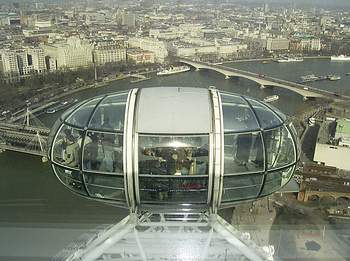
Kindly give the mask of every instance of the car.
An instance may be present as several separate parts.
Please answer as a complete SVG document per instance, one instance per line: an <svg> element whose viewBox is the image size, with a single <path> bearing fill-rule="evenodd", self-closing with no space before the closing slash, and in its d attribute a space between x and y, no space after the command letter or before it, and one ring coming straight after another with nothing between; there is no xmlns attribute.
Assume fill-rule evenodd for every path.
<svg viewBox="0 0 350 261"><path fill-rule="evenodd" d="M260 78L264 78L266 76L263 74L259 74L258 77Z"/></svg>

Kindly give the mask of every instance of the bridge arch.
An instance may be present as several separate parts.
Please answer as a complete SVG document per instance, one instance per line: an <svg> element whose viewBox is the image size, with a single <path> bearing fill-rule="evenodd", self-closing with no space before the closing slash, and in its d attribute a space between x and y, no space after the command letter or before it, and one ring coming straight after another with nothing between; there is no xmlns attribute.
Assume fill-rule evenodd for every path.
<svg viewBox="0 0 350 261"><path fill-rule="evenodd" d="M324 195L320 198L320 202L325 205L334 205L336 202L336 198L334 196L330 195Z"/></svg>
<svg viewBox="0 0 350 261"><path fill-rule="evenodd" d="M308 197L308 201L319 202L320 202L320 197L318 195L314 194L313 195L309 195Z"/></svg>
<svg viewBox="0 0 350 261"><path fill-rule="evenodd" d="M350 204L350 198L345 196L341 196L337 198L336 201L337 205L344 206L349 206Z"/></svg>

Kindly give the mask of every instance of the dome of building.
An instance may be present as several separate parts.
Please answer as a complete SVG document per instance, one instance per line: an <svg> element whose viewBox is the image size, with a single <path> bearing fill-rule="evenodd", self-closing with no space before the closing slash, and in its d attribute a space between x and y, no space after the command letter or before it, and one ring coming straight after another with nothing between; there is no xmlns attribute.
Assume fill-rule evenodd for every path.
<svg viewBox="0 0 350 261"><path fill-rule="evenodd" d="M211 88L169 87L155 87L138 89L95 97L73 106L59 118L52 129L49 139L50 148L49 155L54 172L61 182L74 192L87 197L130 208L130 210L155 208L188 209L210 209L214 211L220 208L228 207L243 201L252 200L269 195L281 189L291 179L299 154L299 143L295 129L286 116L277 109L256 99Z"/></svg>

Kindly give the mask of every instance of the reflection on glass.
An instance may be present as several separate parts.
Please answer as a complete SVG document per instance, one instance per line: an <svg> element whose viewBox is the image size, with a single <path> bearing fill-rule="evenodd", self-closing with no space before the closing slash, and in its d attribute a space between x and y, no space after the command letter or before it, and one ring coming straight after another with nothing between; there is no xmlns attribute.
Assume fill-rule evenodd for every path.
<svg viewBox="0 0 350 261"><path fill-rule="evenodd" d="M285 126L284 126L268 131L264 132L264 138L267 154L267 158L268 168L270 169L282 167L292 163L296 161L296 158L294 144L292 137L288 130Z"/></svg>
<svg viewBox="0 0 350 261"><path fill-rule="evenodd" d="M178 177L164 177L158 178L147 176L139 177L140 195L141 202L161 202L161 201L177 203L207 203L208 177L188 177L184 178Z"/></svg>
<svg viewBox="0 0 350 261"><path fill-rule="evenodd" d="M279 190L282 187L289 181L293 173L294 167L292 167L279 171L275 171L267 173L265 181L265 184L261 194L263 196L267 195Z"/></svg>
<svg viewBox="0 0 350 261"><path fill-rule="evenodd" d="M116 95L110 96L104 99L98 106L90 122L89 127L95 129L111 131L114 130L119 131L123 131L124 125L124 119L127 94Z"/></svg>
<svg viewBox="0 0 350 261"><path fill-rule="evenodd" d="M123 134L116 134L88 131L85 136L83 154L83 170L90 171L104 172L115 173L123 173Z"/></svg>
<svg viewBox="0 0 350 261"><path fill-rule="evenodd" d="M80 164L80 159L81 143L83 131L78 129L72 128L63 124L54 142L53 147L52 156L53 154L53 161L71 168L75 168L78 169Z"/></svg>
<svg viewBox="0 0 350 261"><path fill-rule="evenodd" d="M247 99L252 106L259 120L260 125L263 129L276 127L282 124L282 121L275 115L273 111L266 106L259 102L255 100L247 98Z"/></svg>
<svg viewBox="0 0 350 261"><path fill-rule="evenodd" d="M82 183L81 178L80 172L77 170L68 170L63 168L59 166L54 165L53 167L56 174L61 181L62 182L71 189L76 192L80 194L87 195L87 194Z"/></svg>
<svg viewBox="0 0 350 261"><path fill-rule="evenodd" d="M260 132L255 133L233 134L224 134L224 174L232 174L248 172L257 171L264 171L264 154L262 141Z"/></svg>
<svg viewBox="0 0 350 261"><path fill-rule="evenodd" d="M291 121L288 125L294 137L296 143L297 155L297 159L299 159L301 151L300 143L300 139L299 138L298 133L293 123Z"/></svg>
<svg viewBox="0 0 350 261"><path fill-rule="evenodd" d="M260 128L251 109L246 101L241 98L236 96L226 95L221 94L222 101L223 117L224 129L225 131L240 132L250 130L256 130Z"/></svg>
<svg viewBox="0 0 350 261"><path fill-rule="evenodd" d="M270 103L268 104L264 102L260 101L262 103L266 106L270 108L276 113L277 113L280 118L284 121L288 120L287 119L286 115L283 113L277 108L271 104Z"/></svg>
<svg viewBox="0 0 350 261"><path fill-rule="evenodd" d="M224 176L223 184L224 184L223 190L222 201L223 203L228 202L247 199L253 198L257 197L260 190L263 179L263 174L254 175L252 173L251 175L231 176Z"/></svg>
<svg viewBox="0 0 350 261"><path fill-rule="evenodd" d="M68 108L67 110L63 112L60 118L61 120L65 120L73 111L85 103L87 101L83 101L78 103L77 103Z"/></svg>
<svg viewBox="0 0 350 261"><path fill-rule="evenodd" d="M170 175L208 175L208 135L202 136L153 136L139 135L139 174Z"/></svg>
<svg viewBox="0 0 350 261"><path fill-rule="evenodd" d="M72 125L83 128L86 127L90 118L91 114L93 111L95 107L102 98L103 97L99 97L88 102L83 105L67 118L66 122Z"/></svg>
<svg viewBox="0 0 350 261"><path fill-rule="evenodd" d="M111 175L98 174L92 173L84 173L85 184L90 195L97 198L101 198L119 200L125 201L124 179L123 176Z"/></svg>

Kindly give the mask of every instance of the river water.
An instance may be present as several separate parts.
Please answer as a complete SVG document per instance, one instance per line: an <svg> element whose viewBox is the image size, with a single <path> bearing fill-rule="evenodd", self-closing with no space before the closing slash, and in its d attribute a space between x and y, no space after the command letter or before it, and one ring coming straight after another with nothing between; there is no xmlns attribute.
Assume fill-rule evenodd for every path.
<svg viewBox="0 0 350 261"><path fill-rule="evenodd" d="M127 211L78 197L70 192L61 185L52 172L48 163L42 163L40 158L12 152L5 152L0 155L0 222L37 222L108 223L118 220L127 213ZM213 71L201 70L174 75L159 77L152 75L152 79L132 84L129 79L117 81L107 86L83 92L75 95L80 100L101 94L134 88L138 88L154 86L183 86L202 87L215 86L219 89L259 98L261 99L269 95L278 94L281 98L273 104L287 114L292 115L306 104L300 95L283 89L275 88L260 89L257 84L248 80L235 78L225 80L224 76ZM350 77L344 74L350 71L350 63L337 63L322 59L315 59L297 63L280 64L272 62L267 64L256 62L232 63L226 65L283 79L295 81L300 80L300 76L309 74L324 75L335 73L343 78L336 82L325 81L312 83L312 86L350 95ZM49 127L62 112L43 115L40 119Z"/></svg>

